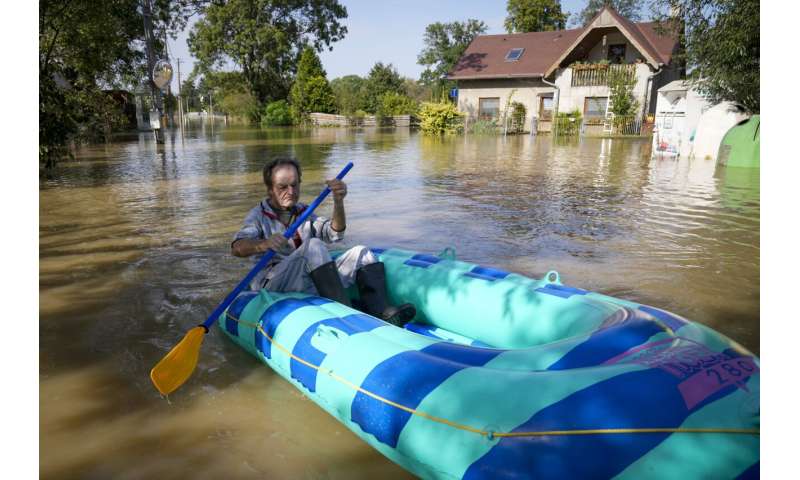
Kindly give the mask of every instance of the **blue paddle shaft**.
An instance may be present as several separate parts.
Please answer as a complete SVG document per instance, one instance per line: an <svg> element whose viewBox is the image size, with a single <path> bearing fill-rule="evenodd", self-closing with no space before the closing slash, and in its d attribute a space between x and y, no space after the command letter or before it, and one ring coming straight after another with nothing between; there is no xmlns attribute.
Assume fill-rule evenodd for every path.
<svg viewBox="0 0 800 480"><path fill-rule="evenodd" d="M221 314L233 301L250 283L257 273L266 266L269 261L274 255L275 251L271 249L266 252L255 266L244 278L226 297L216 308L202 325L208 330L216 321ZM327 197L331 190L327 186L320 194L304 211L296 220L283 234L287 240L292 238L296 231L307 219L325 198ZM335 178L341 180L349 171L353 167L353 163L349 162Z"/></svg>

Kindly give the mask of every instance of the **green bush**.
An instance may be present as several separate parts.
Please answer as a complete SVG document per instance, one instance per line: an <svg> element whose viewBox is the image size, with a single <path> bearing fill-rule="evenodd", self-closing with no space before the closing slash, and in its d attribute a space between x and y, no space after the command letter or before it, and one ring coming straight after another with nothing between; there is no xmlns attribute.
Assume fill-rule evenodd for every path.
<svg viewBox="0 0 800 480"><path fill-rule="evenodd" d="M415 115L419 107L416 101L405 95L395 92L388 92L383 94L379 98L379 103L375 115L379 124L384 124L386 118L396 115Z"/></svg>
<svg viewBox="0 0 800 480"><path fill-rule="evenodd" d="M580 110L576 108L576 109L570 112L559 112L556 121L556 135L577 135L580 131L582 120L582 114Z"/></svg>
<svg viewBox="0 0 800 480"><path fill-rule="evenodd" d="M232 117L237 117L252 122L257 122L260 116L259 113L258 103L254 96L249 93L241 92L227 94L221 101L220 104L221 109Z"/></svg>
<svg viewBox="0 0 800 480"><path fill-rule="evenodd" d="M395 92L387 92L379 97L379 112L385 116L400 115L415 115L419 108L418 102L403 94Z"/></svg>
<svg viewBox="0 0 800 480"><path fill-rule="evenodd" d="M623 71L611 71L608 75L608 83L611 95L609 109L613 113L618 116L625 116L634 115L638 109L639 103L633 94L633 89L636 84L636 76Z"/></svg>
<svg viewBox="0 0 800 480"><path fill-rule="evenodd" d="M353 126L359 126L363 125L364 120L367 114L364 110L357 110L348 116L347 114L348 123Z"/></svg>
<svg viewBox="0 0 800 480"><path fill-rule="evenodd" d="M266 106L264 114L261 119L261 126L274 126L293 125L292 117L288 103L286 100L278 100L280 101L271 102Z"/></svg>
<svg viewBox="0 0 800 480"><path fill-rule="evenodd" d="M517 102L513 102L511 105L512 112L511 114L512 124L510 129L512 133L519 133L523 132L527 111L526 107L521 103Z"/></svg>
<svg viewBox="0 0 800 480"><path fill-rule="evenodd" d="M469 131L470 133L479 135L484 134L498 134L498 125L496 119L479 119L473 123L469 124Z"/></svg>
<svg viewBox="0 0 800 480"><path fill-rule="evenodd" d="M417 114L420 120L420 128L423 133L435 135L463 133L464 124L464 114L458 111L455 105L450 102L441 102L437 103L427 102L423 102Z"/></svg>

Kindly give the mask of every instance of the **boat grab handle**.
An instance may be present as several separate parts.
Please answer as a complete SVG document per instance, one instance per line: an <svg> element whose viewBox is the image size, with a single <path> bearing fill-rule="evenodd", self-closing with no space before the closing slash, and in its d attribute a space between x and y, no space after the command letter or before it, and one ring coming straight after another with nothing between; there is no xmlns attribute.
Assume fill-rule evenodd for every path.
<svg viewBox="0 0 800 480"><path fill-rule="evenodd" d="M451 247L445 247L437 256L445 260L456 260L456 253L455 248Z"/></svg>

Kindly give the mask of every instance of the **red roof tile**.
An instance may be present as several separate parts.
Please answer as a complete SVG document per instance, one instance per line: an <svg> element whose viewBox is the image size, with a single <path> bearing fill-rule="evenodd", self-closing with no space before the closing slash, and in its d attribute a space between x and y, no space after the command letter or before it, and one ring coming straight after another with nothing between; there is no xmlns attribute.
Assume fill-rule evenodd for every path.
<svg viewBox="0 0 800 480"><path fill-rule="evenodd" d="M678 44L677 35L666 35L658 32L658 22L647 22L634 24L648 41L657 54L660 61L666 65L670 63L674 52Z"/></svg>
<svg viewBox="0 0 800 480"><path fill-rule="evenodd" d="M568 30L514 34L484 35L476 37L450 72L447 78L456 80L463 79L527 77L539 77L547 75L563 55L585 31L585 27ZM634 42L638 43L656 63L669 64L678 37L659 35L656 31L656 22L634 23L626 19L610 8L606 7ZM518 61L509 62L504 59L511 48L525 48L524 52Z"/></svg>
<svg viewBox="0 0 800 480"><path fill-rule="evenodd" d="M517 34L482 35L475 38L450 73L449 78L455 79L474 78L494 78L508 76L530 77L541 76L574 41L584 30L579 29L545 32L537 32ZM525 48L518 61L508 62L504 58L512 48Z"/></svg>

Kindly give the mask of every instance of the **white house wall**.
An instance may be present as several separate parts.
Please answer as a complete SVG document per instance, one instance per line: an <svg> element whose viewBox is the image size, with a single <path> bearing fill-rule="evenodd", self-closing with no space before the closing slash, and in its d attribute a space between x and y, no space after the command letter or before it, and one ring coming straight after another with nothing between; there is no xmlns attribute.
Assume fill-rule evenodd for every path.
<svg viewBox="0 0 800 480"><path fill-rule="evenodd" d="M541 94L552 94L555 90L550 86L538 80L532 79L494 79L490 80L459 80L458 101L458 110L469 115L470 123L477 119L479 106L479 98L499 98L500 112L501 119L509 100L509 96L513 94L511 102L520 102L527 108L524 130L530 131L532 116L539 116L539 101Z"/></svg>
<svg viewBox="0 0 800 480"><path fill-rule="evenodd" d="M611 45L626 44L624 63L633 63L638 59L645 61L644 57L636 48L621 32L616 31L607 34L605 47L600 41L591 49L587 55L587 61L591 63L596 63L607 58L608 47Z"/></svg>
<svg viewBox="0 0 800 480"><path fill-rule="evenodd" d="M524 129L529 132L531 125L531 118L539 116L540 97L544 94L555 94L555 89L538 79L489 79L485 80L459 80L458 99L458 109L469 116L471 122L478 117L479 102L480 98L499 98L501 117L508 102L509 95L513 94L512 102L522 103L527 109L526 119ZM557 69L555 81L561 91L558 106L558 112L570 112L577 108L583 114L585 97L610 97L610 90L608 86L572 87L572 68ZM649 65L643 64L635 64L637 81L632 93L639 102L638 117L644 105L648 77L651 73Z"/></svg>
<svg viewBox="0 0 800 480"><path fill-rule="evenodd" d="M561 96L558 107L559 112L571 112L577 108L583 115L585 97L610 97L610 88L607 86L593 86L571 87L573 69L569 68L557 69L555 82L559 87ZM637 80L632 93L639 103L639 107L637 110L637 116L639 116L644 104L648 76L652 73L647 64L642 63L640 64L635 64Z"/></svg>

